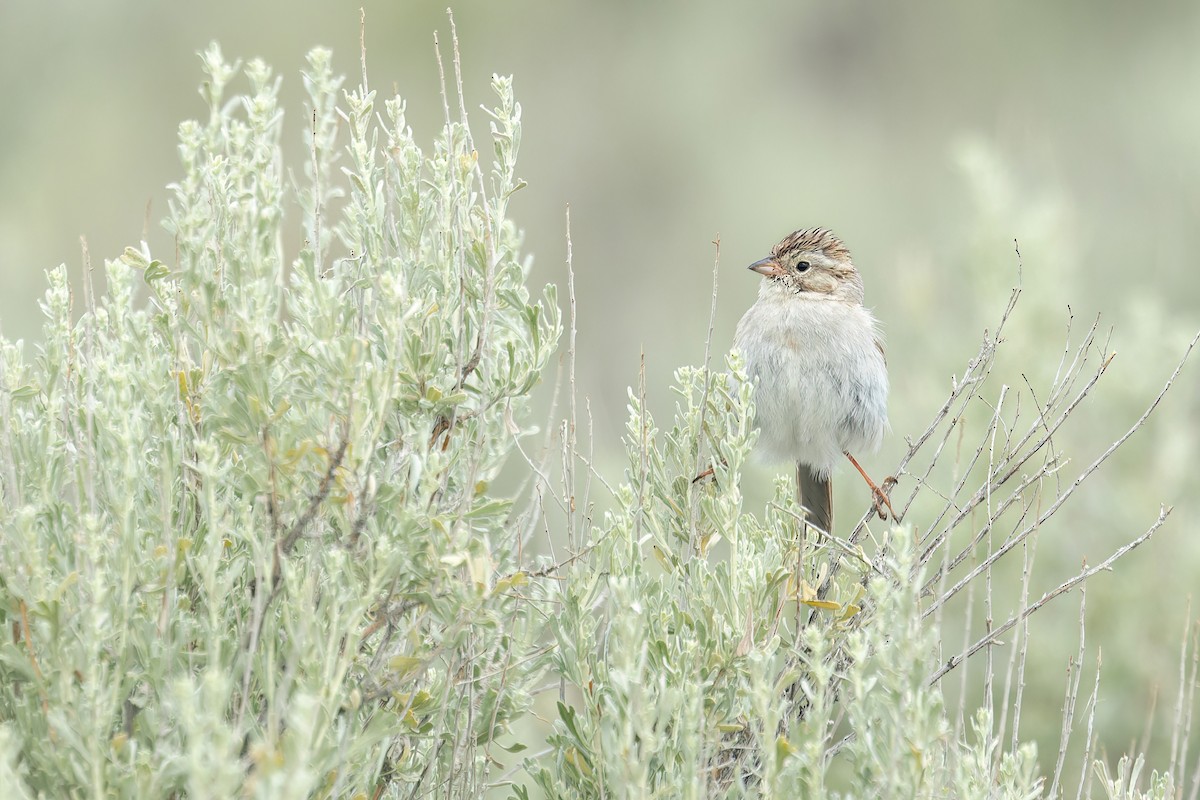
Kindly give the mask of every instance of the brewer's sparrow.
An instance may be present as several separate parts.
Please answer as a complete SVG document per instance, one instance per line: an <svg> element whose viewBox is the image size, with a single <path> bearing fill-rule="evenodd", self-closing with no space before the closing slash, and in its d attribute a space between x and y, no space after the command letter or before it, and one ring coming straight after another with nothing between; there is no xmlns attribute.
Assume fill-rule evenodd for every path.
<svg viewBox="0 0 1200 800"><path fill-rule="evenodd" d="M877 450L887 426L888 377L877 321L863 305L863 283L843 242L826 229L816 228L793 232L772 248L771 255L748 267L764 276L757 299L738 324L734 344L746 360L747 375L753 381L759 451L770 460L796 462L798 496L812 523L827 532L832 530L831 472L844 453L872 487L881 518L884 506L892 510L885 494L866 475L850 453Z"/></svg>

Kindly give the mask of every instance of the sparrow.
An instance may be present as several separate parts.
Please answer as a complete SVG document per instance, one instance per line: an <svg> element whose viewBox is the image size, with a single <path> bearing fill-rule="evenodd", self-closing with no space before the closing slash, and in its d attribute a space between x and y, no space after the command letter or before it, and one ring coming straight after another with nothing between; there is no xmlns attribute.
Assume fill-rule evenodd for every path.
<svg viewBox="0 0 1200 800"><path fill-rule="evenodd" d="M879 326L871 311L864 307L864 284L844 243L827 228L811 228L792 232L772 248L769 256L747 267L763 277L757 298L736 327L734 346L745 358L746 373L754 388L755 422L760 432L757 448L764 460L795 463L798 499L808 513L809 522L825 532L832 532L833 508L831 475L843 456L848 458L873 490L876 512L886 520L885 508L896 518L886 493L869 478L852 454L876 451L887 429L888 374Z"/></svg>

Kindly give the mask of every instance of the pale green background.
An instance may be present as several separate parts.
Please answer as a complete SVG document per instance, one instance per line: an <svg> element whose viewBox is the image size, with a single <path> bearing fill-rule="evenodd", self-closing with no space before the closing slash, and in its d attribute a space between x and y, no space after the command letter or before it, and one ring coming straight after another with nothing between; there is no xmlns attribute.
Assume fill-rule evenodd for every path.
<svg viewBox="0 0 1200 800"><path fill-rule="evenodd" d="M564 286L565 208L570 203L579 309L580 392L591 398L602 468L617 479L626 386L634 383L644 348L652 409L669 415L671 370L703 359L715 234L721 235L720 306L713 347L722 354L757 282L742 268L796 226L828 225L848 241L889 340L894 436L870 465L883 474L926 421L1017 283L1016 238L1022 251L1025 296L1004 361L1008 383L1048 376L1057 363L1068 303L1081 330L1100 311L1118 354L1093 403L1063 435L1072 477L1136 419L1199 324L1200 7L1193 3L791 3L479 3L455 5L469 108L490 102L490 73L514 73L526 124L519 172L529 183L511 207L536 258L533 282ZM308 47L332 46L338 68L358 80L358 4L312 3L7 3L0 6L0 326L7 337L37 341L42 270L66 262L77 280L82 271L78 237L86 235L96 264L142 238L148 204L152 252L169 262L172 244L159 226L176 172L175 129L181 119L202 115L198 50L216 38L229 58L263 57L283 76L290 158L303 157L305 122L298 72ZM1091 585L1088 670L1104 647L1102 722L1111 754L1139 735L1153 686L1161 686L1160 717L1169 723L1186 599L1200 583L1196 457L1199 364L1194 364L1151 422L1042 535L1035 594L1069 575L1085 555L1094 563L1149 525L1162 501L1178 507L1160 537ZM430 143L442 119L432 32L450 38L442 3L366 3L369 73L374 88L397 87L421 142ZM1075 599L1036 618L1023 734L1040 737L1043 767L1052 766L1066 660L1077 644ZM765 484L772 472L762 469L749 480ZM1161 764L1163 733L1152 743Z"/></svg>

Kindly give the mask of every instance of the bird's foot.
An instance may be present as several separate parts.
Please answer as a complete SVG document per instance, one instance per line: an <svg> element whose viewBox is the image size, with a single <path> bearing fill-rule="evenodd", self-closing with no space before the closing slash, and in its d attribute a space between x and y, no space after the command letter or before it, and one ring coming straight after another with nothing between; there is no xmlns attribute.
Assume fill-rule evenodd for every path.
<svg viewBox="0 0 1200 800"><path fill-rule="evenodd" d="M894 509L890 501L890 491L899 481L893 476L889 476L883 480L882 487L875 485L867 479L874 497L874 509L880 520L888 521L890 513L890 519L899 522L900 518Z"/></svg>
<svg viewBox="0 0 1200 800"><path fill-rule="evenodd" d="M886 521L890 519L900 523L901 518L895 511L890 501L889 495L891 490L899 481L893 476L888 476L883 482L882 488L872 480L849 452L845 452L845 454L872 491L874 504L873 509L880 519Z"/></svg>

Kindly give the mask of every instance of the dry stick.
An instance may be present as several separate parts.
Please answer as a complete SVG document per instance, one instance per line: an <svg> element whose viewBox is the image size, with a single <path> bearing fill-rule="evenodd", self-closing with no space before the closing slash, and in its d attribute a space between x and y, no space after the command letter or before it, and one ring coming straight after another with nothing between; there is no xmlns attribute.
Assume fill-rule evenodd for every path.
<svg viewBox="0 0 1200 800"><path fill-rule="evenodd" d="M1097 653L1096 672L1093 692L1089 701L1088 718L1084 755L1081 761L1081 773L1078 783L1076 800L1082 800L1088 777L1098 734L1095 730L1095 718L1102 663L1102 649L1098 649Z"/></svg>
<svg viewBox="0 0 1200 800"><path fill-rule="evenodd" d="M1046 421L1044 411L1034 424L1041 423L1047 434L1045 438L1047 452L1042 469L1045 470L1048 464L1058 464L1059 454L1053 440L1053 432ZM1056 400L1053 399L1053 388L1050 397L1043 405L1038 399L1036 391L1027 377L1022 373L1022 378L1036 406L1040 409L1049 409ZM1055 479L1055 495L1060 494L1062 490L1062 482L1057 469L1053 472Z"/></svg>
<svg viewBox="0 0 1200 800"><path fill-rule="evenodd" d="M594 465L593 455L591 453L586 457L578 453L576 455L584 464L588 469L588 481L594 478L599 481L614 499L619 496L613 487ZM590 407L590 399L585 402L588 410L589 424L589 436L592 436L592 419ZM594 447L594 441L589 447Z"/></svg>
<svg viewBox="0 0 1200 800"><path fill-rule="evenodd" d="M1010 539L986 559L983 566L989 565L1006 554L1027 535L1034 527L1038 527L1053 515L1079 487L1095 471L1146 422L1177 378L1200 337L1199 331L1189 344L1173 372L1147 409L1125 434L1112 443L1109 448L1081 473L1063 493L1059 495L1046 512L1038 517L1032 526L1023 530L1021 534ZM925 617L939 605L945 602L979 574L980 566L969 573L947 592L937 599L932 606L924 612Z"/></svg>
<svg viewBox="0 0 1200 800"><path fill-rule="evenodd" d="M929 478L956 429L962 430L962 423L967 405L977 394L990 369L990 360L992 356L988 355L986 365L982 375L972 376L953 383L951 393L943 407L936 414L925 434L915 444L909 439L909 453L914 455L933 431L940 427L945 418L950 415L951 405L955 406L954 412L931 455L923 473L917 474L908 472L904 461L895 471L898 476L908 475L913 477L915 484L901 512L902 517L907 518L908 513L918 494L922 489L930 489ZM957 485L950 495L944 497L946 504L931 525L930 532L953 507L957 510L953 497L962 487ZM917 545L923 544L929 535L929 530L916 541ZM871 509L863 518L868 520L875 510ZM984 350L990 345L990 340L983 345ZM964 477L970 469L963 471Z"/></svg>
<svg viewBox="0 0 1200 800"><path fill-rule="evenodd" d="M951 394L936 414L932 422L916 441L908 440L909 450L902 458L895 472L898 476L904 474L907 466L940 426L942 422L949 414L951 408L969 388L973 390L968 393L968 399L975 394L983 376L977 372L986 366L989 367L994 358L996 349L1001 340L1001 334L1022 291L1018 288L1012 291L1009 301L1002 315L993 339L986 331L977 356L969 361L962 380L953 382ZM852 540L857 542L857 534L874 512L873 507L865 514L852 535ZM901 515L905 516L920 487L918 485L910 494Z"/></svg>
<svg viewBox="0 0 1200 800"><path fill-rule="evenodd" d="M1096 347L1096 338L1099 328L1100 319L1099 314L1089 329L1083 340L1077 348L1071 364L1068 368L1059 393L1060 400L1071 392L1079 378L1083 373L1083 368L1088 359L1088 355L1093 349L1101 353L1111 353L1110 346L1112 335L1111 326L1102 345Z"/></svg>
<svg viewBox="0 0 1200 800"><path fill-rule="evenodd" d="M525 450L518 439L514 444L526 463L536 475L537 479L531 489L530 500L530 505L525 513L530 515L529 525L526 533L522 535L522 542L527 542L532 536L532 532L540 515L534 513L536 507L543 498L541 488L550 484L551 480L547 467L549 460L549 447L544 450L545 455L539 463L535 463L531 457ZM562 511L567 514L567 507L557 495L552 495Z"/></svg>
<svg viewBox="0 0 1200 800"><path fill-rule="evenodd" d="M1180 775L1180 769L1186 765L1186 752L1180 749L1181 733L1183 729L1182 723L1185 706L1185 696L1187 689L1187 659L1189 639L1188 632L1192 625L1190 617L1190 598L1189 596L1188 612L1185 616L1184 634L1181 638L1178 670L1179 674L1180 686L1174 713L1174 723L1172 727L1172 736L1170 749L1171 755L1168 771L1171 775Z"/></svg>
<svg viewBox="0 0 1200 800"><path fill-rule="evenodd" d="M1078 363L1062 386L1056 391L1052 390L1042 415L1036 420L1018 446L1023 449L1034 436L1039 427L1045 431L1045 435L1029 448L1031 454L1037 452L1049 441L1060 426L1064 423L1087 396L1111 363L1117 353L1108 349L1111 332L1103 344L1096 350L1103 357L1086 384L1075 395L1071 402L1063 406L1067 396L1072 392L1088 361L1087 353L1092 351L1098 323L1098 319L1077 349L1076 354ZM1044 416L1061 405L1062 410L1053 424L1047 424ZM1020 469L1029 456L1010 466L1005 476L1005 480ZM1085 354L1082 359L1077 358L1081 354Z"/></svg>
<svg viewBox="0 0 1200 800"><path fill-rule="evenodd" d="M989 521L995 518L990 489L993 466L996 462L995 453L996 434L1002 423L1002 414L1008 390L1008 386L1002 386L990 427L988 473L984 484L989 488L986 494L986 517ZM988 739L992 740L993 732L991 728L995 723L993 678L994 672L993 650L989 647L985 654L984 693L989 706L993 706L989 719ZM990 632L994 623L993 612L993 581L992 570L990 566L985 570L984 619L985 631ZM991 549L992 537L989 525L987 550Z"/></svg>
<svg viewBox="0 0 1200 800"><path fill-rule="evenodd" d="M1028 453L1018 461L1010 466L1008 470L1000 480L1002 484L1015 474L1033 454L1039 451L1052 438L1053 434L1069 417L1083 401L1107 369L1115 355L1113 351L1098 366L1088 383L1078 392L1073 400L1060 414L1053 424L1046 428L1046 434L1030 447ZM1017 446L1017 450L1024 449L1038 428L1037 423L1044 421L1040 418L1031 426L1030 430ZM1081 351L1087 345L1081 345ZM1072 379L1070 386L1075 385Z"/></svg>
<svg viewBox="0 0 1200 800"><path fill-rule="evenodd" d="M968 676L970 664L964 666L960 677L959 696L957 706L959 712L955 729L955 741L961 741L963 723L962 713L966 706L966 694L969 681ZM969 641L970 633L969 619L972 620L975 600L976 587L973 583L968 589L965 606L964 619L969 622L963 626L962 636L963 642L963 649L965 650Z"/></svg>
<svg viewBox="0 0 1200 800"><path fill-rule="evenodd" d="M1050 433L1058 427L1087 393L1086 389L1081 391L1074 402L1059 416L1058 421L1052 428L1046 425L1046 419L1051 410L1058 408L1070 393L1088 361L1095 341L1100 320L1098 316L1075 350L1075 354L1065 376L1060 382L1057 376L1051 386L1046 402L1038 405L1042 411L1013 451L1018 451L1025 447L1040 428ZM1092 383L1097 380L1109 363L1107 359L1093 376ZM1099 352L1108 353L1108 345L1112 330ZM1044 436L1042 442L1032 448L1036 452L1045 441ZM1026 384L1030 384L1026 376L1021 374ZM1070 350L1069 338L1064 346Z"/></svg>
<svg viewBox="0 0 1200 800"><path fill-rule="evenodd" d="M1186 763L1186 754L1188 749L1193 718L1194 701L1198 677L1200 670L1200 641L1197 637L1193 637L1192 669L1191 679L1189 685L1186 706L1187 711L1184 720L1184 731L1181 744L1181 767ZM1194 798L1200 786L1200 771L1199 769L1193 781L1192 795ZM1183 779L1181 774L1181 785Z"/></svg>
<svg viewBox="0 0 1200 800"><path fill-rule="evenodd" d="M538 520L537 512L541 507L542 489L549 486L550 480L546 472L550 461L554 427L552 423L556 415L562 381L562 364L561 359L553 385L549 412L546 417L545 430L539 460L536 464L522 446L519 438L513 438L518 451L530 467L532 474L536 476L536 480L528 479L529 491L529 499L525 507L517 517L529 520L519 539L519 549L523 552L524 547L532 537ZM513 495L518 495L524 492L526 484L524 482Z"/></svg>
<svg viewBox="0 0 1200 800"><path fill-rule="evenodd" d="M705 343L705 350L703 366L703 387L701 400L699 425L697 430L696 457L694 475L700 475L703 467L703 449L701 440L706 427L707 409L712 380L709 368L711 360L711 349L717 309L718 282L720 254L720 236L718 232L712 243L715 249L712 279L712 286L709 323ZM689 529L692 546L696 547L697 533L696 524L697 504L694 500L689 503ZM689 485L688 492L694 494L696 482L693 480Z"/></svg>
<svg viewBox="0 0 1200 800"><path fill-rule="evenodd" d="M1096 776L1096 770L1092 769L1093 770L1087 770L1086 775L1086 781L1084 786L1083 797L1090 798L1092 797L1092 786Z"/></svg>
<svg viewBox="0 0 1200 800"><path fill-rule="evenodd" d="M996 482L997 486L1007 482L1024 464L1034 454L1051 438L1053 432L1069 416L1069 411L1060 416L1056 424L1051 428L1045 425L1045 417L1053 406L1053 401L1048 401L1047 405L1043 407L1038 419L1031 426L1030 430L1012 450L1018 451L1024 448L1033 434L1038 428L1038 423L1042 423L1045 428L1047 435L1034 446L1030 448L1027 454L1016 463L1012 465L1002 478ZM975 496L964 507L958 508L959 516L944 529L942 535L935 541L927 547L925 553L915 566L922 565L927 562L933 551L938 547L948 531L957 525L982 498L978 491ZM1093 342L1096 330L1096 324L1094 324L1083 341L1076 350L1076 355L1069 370L1070 379L1060 388L1065 391L1074 385L1074 381L1085 360L1080 360L1080 354L1086 352ZM925 544L933 530L938 526L952 504L948 504L931 524L926 533L919 542ZM952 492L951 497L955 497L965 484L966 476ZM990 361L983 377L987 376L991 366ZM936 454L928 469L931 470L936 460ZM1077 400L1076 405L1086 394L1086 390ZM961 562L961 556L965 551L960 551L960 559L952 567ZM1058 394L1052 391L1052 398L1057 398ZM1008 459L1003 459L1002 464L1009 464ZM1065 347L1069 350L1069 338ZM970 547L978 543L979 537ZM1098 374L1092 382L1098 379ZM997 344L1000 337L997 336ZM1099 372L1103 372L1103 368Z"/></svg>
<svg viewBox="0 0 1200 800"><path fill-rule="evenodd" d="M960 696L954 721L953 741L960 741L964 724L963 711L965 704L965 694L966 684L965 677L960 686ZM954 453L954 459L951 466L951 478L952 482L956 480L960 470L965 429L963 426L958 426L959 434ZM939 572L939 591L943 591L947 574L949 552L948 548L944 551L943 563ZM934 630L944 631L942 610L939 609L935 616ZM942 639L939 636L937 650L939 663L945 656ZM970 626L964 626L964 635L963 648L970 643L966 638Z"/></svg>
<svg viewBox="0 0 1200 800"><path fill-rule="evenodd" d="M990 554L985 561L962 578L949 590L936 599L930 607L925 610L925 615L930 614L956 594L968 583L978 577L981 572L1003 557L1035 529L1045 522L1074 492L1098 465L1098 460L1077 479L1067 491L1058 495L1055 502L1048 511L1038 517L1031 525L1015 535L1011 535L1000 548ZM951 563L951 569L961 564L961 558L957 558ZM989 530L994 521L988 521L985 530ZM968 555L964 552L959 555L964 558ZM1039 473L1036 477L1040 479L1043 475ZM1106 458L1107 453L1101 459Z"/></svg>
<svg viewBox="0 0 1200 800"><path fill-rule="evenodd" d="M1007 727L1007 720L1012 694L1014 676L1017 671L1017 663L1020 653L1024 651L1025 646L1019 630L1017 635L1013 637L1011 650L1005 673L1005 679L1000 712L1000 716L995 729L995 738L998 742L1003 737ZM1028 600L1029 549L1027 541L1023 546L1023 562L1024 566L1021 605L1027 604ZM993 763L993 768L998 768L1002 748L998 748Z"/></svg>
<svg viewBox="0 0 1200 800"><path fill-rule="evenodd" d="M975 560L978 546L991 531L996 522L1012 505L1023 500L1024 492L1034 484L1039 484L1047 477L1061 467L1057 463L1044 465L1041 470L1026 477L999 505L994 516L990 515L984 525L977 531L968 544L963 546L957 553L951 556L948 549L944 560L946 574L957 568L968 558ZM921 597L925 598L932 594L935 582L939 584L938 589L944 594L945 590L944 581L932 577L921 587ZM1029 512L1026 508L1016 522L1017 527L1022 524ZM1005 542L1015 542L1016 535L1011 533ZM961 520L945 532L958 528L961 524ZM927 558L931 560L934 551L930 551ZM916 578L915 571L910 577Z"/></svg>
<svg viewBox="0 0 1200 800"><path fill-rule="evenodd" d="M1066 752L1069 745L1080 681L1085 650L1086 585L1081 588L1079 620L1079 646L1077 656L1070 661L1068 666L1067 693L1064 704L1059 748L1051 788L1046 797L1055 798L1059 796L1058 789L1065 761Z"/></svg>
<svg viewBox="0 0 1200 800"><path fill-rule="evenodd" d="M1071 590L1099 572L1108 570L1114 562L1145 542L1163 525L1171 511L1171 507L1163 506L1157 519L1146 531L1137 538L1119 548L1097 566L1084 569L1079 573L1046 593L1037 601L1009 619L990 634L981 638L963 652L947 661L929 680L930 685L935 683L983 647L992 643L1007 632L1015 625L1040 609L1056 597Z"/></svg>
<svg viewBox="0 0 1200 800"><path fill-rule="evenodd" d="M922 535L918 543L926 548L912 566L913 574L929 561L952 529L956 527L974 508L973 503L977 504L978 494L965 506L959 506L955 500L965 487L981 457L995 421L994 417L987 430L985 430L973 455L962 470L958 480L953 486L941 510ZM942 535L934 539L932 544L924 545L930 540L934 530L952 509L957 513L953 521L944 528ZM962 404L963 411L955 419L953 424L966 434L962 421L965 415L965 405L979 395L977 389ZM925 478L933 470L940 455L940 448L932 457ZM948 427L945 437L948 441L951 431Z"/></svg>
<svg viewBox="0 0 1200 800"><path fill-rule="evenodd" d="M635 519L635 532L634 543L639 549L642 545L642 539L643 519L645 515L645 490L648 477L648 425L646 419L646 386L645 355L644 348L640 355L638 403L639 407L639 476L637 498L637 513Z"/></svg>
<svg viewBox="0 0 1200 800"><path fill-rule="evenodd" d="M991 488L1001 486L1001 481L994 481L994 476L1007 462L1013 449L1011 432L1006 430L1006 438L1000 457L995 456L995 429L1003 426L1002 410L1009 386L1001 386L1001 396L997 406L980 396L980 401L993 412L988 427L979 440L979 446L958 481L950 492L946 503L920 539L924 544L952 508L959 514L938 539L926 547L924 552L913 567L913 575L930 559L946 533L968 515L976 505L990 494ZM988 478L965 506L960 506L954 501L965 486L984 451L984 446L989 447ZM991 366L990 362L983 378L989 378ZM1015 415L1020 415L1020 395ZM980 532L975 542L982 538L985 531ZM930 467L936 463L936 455ZM978 397L977 391L971 399ZM988 519L995 517L989 513ZM961 415L955 422L961 420Z"/></svg>
<svg viewBox="0 0 1200 800"><path fill-rule="evenodd" d="M1020 641L1016 691L1013 707L1011 750L1015 753L1019 746L1020 719L1025 685L1025 672L1029 642L1029 622L1027 618L1022 621L1019 637ZM1025 556L1022 580L1022 592L1020 601L1023 607L1028 604L1029 596L1030 578L1036 554L1038 537L1035 533L1023 546Z"/></svg>
<svg viewBox="0 0 1200 800"><path fill-rule="evenodd" d="M975 506L982 502L993 486L998 487L1004 484L1036 454L1052 437L1054 433L1088 394L1102 375L1111 361L1111 357L1102 363L1089 382L1047 430L1045 435L1020 458L999 478L994 481L990 478L960 510L958 514L926 548L918 563L925 564L935 548L940 546L949 530L957 526ZM978 542L978 537L976 541L962 550L951 563L951 570L957 567L965 557L967 550L973 548ZM1027 437L1017 446L1023 448L1028 441ZM989 520L995 519L989 514Z"/></svg>
<svg viewBox="0 0 1200 800"><path fill-rule="evenodd" d="M540 578L552 576L590 553L602 542L604 537L572 554L563 560L526 573L527 578ZM513 577L512 575L501 576L500 580Z"/></svg>
<svg viewBox="0 0 1200 800"><path fill-rule="evenodd" d="M567 520L568 552L572 554L577 553L575 502L574 459L576 448L577 403L576 384L576 343L577 313L574 281L573 260L573 247L570 224L570 209L568 204L565 212L567 281L570 317L570 327L567 356L568 368L568 419L564 422L565 434L563 441L563 474L564 500L567 507Z"/></svg>
<svg viewBox="0 0 1200 800"><path fill-rule="evenodd" d="M1067 338L1059 368L1050 384L1051 388L1045 404L1046 409L1057 407L1063 403L1068 395L1072 392L1094 346L1100 320L1098 315L1085 334L1082 342L1076 346L1070 365L1065 364L1065 358L1070 349L1070 335L1072 316L1068 323ZM1096 350L1101 353L1109 353L1108 347L1112 333L1111 327L1103 345ZM1064 365L1067 367L1064 375L1063 370ZM1022 374L1028 384L1026 376Z"/></svg>
<svg viewBox="0 0 1200 800"><path fill-rule="evenodd" d="M590 532L592 528L592 515L591 490L593 477L599 477L592 464L594 457L595 438L594 433L594 421L590 404L590 399L585 397L585 408L587 416L588 450L588 456L577 455L584 463L587 468L585 476L582 507L584 511L584 532ZM611 492L611 488L601 476L600 481Z"/></svg>
<svg viewBox="0 0 1200 800"><path fill-rule="evenodd" d="M986 330L978 353L969 361L962 380L952 379L951 393L924 432L916 441L906 437L909 449L893 473L898 476L908 475L914 478L915 484L907 499L901 512L901 518L906 517L920 489L929 488L928 479L939 459L955 428L964 416L966 407L976 395L990 371L1000 339L999 334L1012 310L1020 291L1014 290L993 339ZM923 473L918 475L907 471L907 466L951 413L952 408L956 409ZM867 521L875 514L873 505L862 517L852 532L851 539L856 543L860 540ZM947 498L947 505L934 522L935 526L954 504L952 498ZM927 537L927 532L917 542L922 543Z"/></svg>
<svg viewBox="0 0 1200 800"><path fill-rule="evenodd" d="M567 253L566 257L569 315L568 349L566 355L569 389L568 396L569 418L564 424L567 434L563 439L564 498L553 497L568 519L568 557L564 560L529 573L529 577L545 577L553 574L590 552L599 542L582 549L575 541L575 516L576 506L574 492L573 459L579 459L587 468L583 507L587 506L592 479L597 478L613 498L618 496L612 487L596 469L590 456L594 443L590 402L587 403L589 424L589 458L578 453L576 436L577 420L576 357L577 310L574 286L573 245L570 229L570 208L566 207L566 227ZM546 455L540 467L534 464L517 441L517 449L539 478L539 485L549 486L550 480L544 469L549 461L549 432L553 426L547 421ZM550 419L557 404L558 391L561 385L561 365L560 376L556 383ZM528 530L523 541L531 537L537 519L531 515ZM530 501L532 506L537 489L535 485ZM552 553L554 542L550 542Z"/></svg>
<svg viewBox="0 0 1200 800"><path fill-rule="evenodd" d="M967 558L974 560L979 544L1009 508L1025 499L1025 491L1036 483L1040 485L1046 478L1060 470L1065 464L1059 464L1056 460L1047 462L1035 473L1026 476L996 507L996 515L990 515L988 519L967 544L959 548L959 552L951 556L947 546L950 531L960 527L962 519L946 530L947 538L943 543L944 554L942 572L926 581L920 591L920 596L928 597L934 589L934 584L938 583L938 591L947 590L942 577L960 565ZM1027 506L1015 524L1023 523L1028 513ZM928 563L936 551L930 551L921 555ZM912 571L910 578L917 578L917 573ZM1013 534L1008 534L1011 540Z"/></svg>
<svg viewBox="0 0 1200 800"><path fill-rule="evenodd" d="M1070 305L1071 304L1067 304L1067 319L1066 328L1064 334L1064 346L1060 361L1053 378L1051 382L1052 387L1061 385L1059 381L1063 379L1063 369L1066 364L1066 360L1071 350L1070 346L1071 336L1071 332L1074 320L1074 313Z"/></svg>

